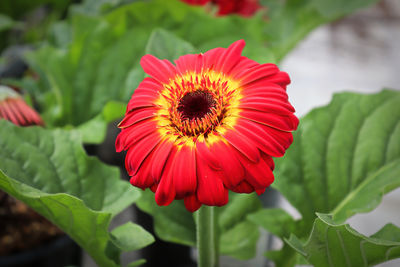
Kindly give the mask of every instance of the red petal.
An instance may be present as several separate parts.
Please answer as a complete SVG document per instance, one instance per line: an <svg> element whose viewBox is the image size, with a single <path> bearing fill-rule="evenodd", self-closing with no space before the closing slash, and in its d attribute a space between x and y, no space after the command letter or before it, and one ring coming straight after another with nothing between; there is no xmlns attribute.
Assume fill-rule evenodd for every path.
<svg viewBox="0 0 400 267"><path fill-rule="evenodd" d="M218 156L223 173L222 178L224 183L227 188L232 188L236 186L244 179L244 169L235 155L240 153L232 147L220 141L220 142L215 143L210 146L210 151L214 154Z"/></svg>
<svg viewBox="0 0 400 267"><path fill-rule="evenodd" d="M131 184L142 189L144 189L152 186L155 182L151 175L151 168L153 161L154 156L153 158L154 153L151 153L144 161L142 165L140 167L136 175L132 176L130 180Z"/></svg>
<svg viewBox="0 0 400 267"><path fill-rule="evenodd" d="M157 126L156 121L152 120L146 120L136 124L129 128L125 129L122 130L125 132L120 134L124 139L122 143L124 150L130 149L128 148L133 145L145 137L157 131Z"/></svg>
<svg viewBox="0 0 400 267"><path fill-rule="evenodd" d="M252 60L247 58L248 57L241 56L239 62L233 68L231 71L230 75L233 77L235 77L239 75L243 72L250 68L260 65L260 64L255 61Z"/></svg>
<svg viewBox="0 0 400 267"><path fill-rule="evenodd" d="M242 98L239 108L243 108L257 110L272 113L276 113L284 115L290 114L295 112L295 110L292 106L288 101L283 101L276 99L268 98L260 96L252 96L248 97Z"/></svg>
<svg viewBox="0 0 400 267"><path fill-rule="evenodd" d="M176 74L176 69L174 65L170 62L167 60L161 60L151 55L144 55L141 60L140 63L142 67L145 72L146 73L151 76L158 81L164 84L168 84L170 80L171 79L175 78Z"/></svg>
<svg viewBox="0 0 400 267"><path fill-rule="evenodd" d="M234 77L234 79L242 81L241 82L241 86L251 83L266 77L271 76L279 72L279 71L278 67L274 64L260 64L260 65L252 67L252 68L246 70Z"/></svg>
<svg viewBox="0 0 400 267"><path fill-rule="evenodd" d="M25 125L29 124L34 123L34 119L33 121L31 114L32 115L29 111L31 108L25 104L22 100L16 99L14 101L5 101L6 105L8 102L8 106L11 114L16 117L17 121L19 121L19 125ZM17 105L20 101L22 105Z"/></svg>
<svg viewBox="0 0 400 267"><path fill-rule="evenodd" d="M242 51L245 46L245 41L243 40L238 40L229 46L223 53L220 57L214 68L216 71L220 71L228 75L232 69L238 62L240 59Z"/></svg>
<svg viewBox="0 0 400 267"><path fill-rule="evenodd" d="M297 117L293 114L283 115L268 113L261 112L254 110L249 110L247 109L240 112L239 117L245 118L249 120L275 128L279 130L286 131L294 131L297 127L299 121Z"/></svg>
<svg viewBox="0 0 400 267"><path fill-rule="evenodd" d="M144 109L135 110L127 113L124 118L118 125L119 128L126 128L133 125L134 124L139 122L156 116L157 109L153 108L142 108Z"/></svg>
<svg viewBox="0 0 400 267"><path fill-rule="evenodd" d="M125 164L126 168L127 169L130 176L135 175L138 170L140 166L142 163L158 143L160 142L161 138L158 132L155 132L139 141L135 146L130 148L127 153L125 160Z"/></svg>
<svg viewBox="0 0 400 267"><path fill-rule="evenodd" d="M285 146L282 145L277 141L272 136L268 134L261 124L259 124L244 119L240 119L235 127L239 133L243 133L243 135L247 135L251 140L253 140L257 147L261 150L267 154L276 157L284 156L283 155L285 152ZM281 133L287 133L286 131Z"/></svg>
<svg viewBox="0 0 400 267"><path fill-rule="evenodd" d="M244 96L243 100L251 97L260 97L266 99L275 99L279 101L287 102L288 100L288 96L283 88L279 87L280 89L280 91L268 91L263 89L265 88L257 88L254 90L246 90L242 91L242 93Z"/></svg>
<svg viewBox="0 0 400 267"><path fill-rule="evenodd" d="M174 157L174 151L173 151L168 159L162 174L162 176L158 185L155 195L155 200L158 205L162 206L166 206L170 204L175 198L175 190L173 182L172 171L172 165Z"/></svg>
<svg viewBox="0 0 400 267"><path fill-rule="evenodd" d="M158 181L161 178L164 168L169 157L172 152L175 151L174 143L172 141L166 139L166 140L162 141L156 149L155 148L153 164L151 172L154 179Z"/></svg>
<svg viewBox="0 0 400 267"><path fill-rule="evenodd" d="M150 188L150 190L154 193L156 193L158 186L157 182L156 184L155 182Z"/></svg>
<svg viewBox="0 0 400 267"><path fill-rule="evenodd" d="M176 153L174 157L173 176L175 188L176 195L179 199L184 197L195 193L197 185L196 170L196 163L195 152L194 148L187 146L183 145Z"/></svg>
<svg viewBox="0 0 400 267"><path fill-rule="evenodd" d="M132 111L136 109L150 107L156 107L155 100L156 102L157 97L153 95L148 95L142 94L140 95L133 95L131 99L128 104L127 110L130 111Z"/></svg>
<svg viewBox="0 0 400 267"><path fill-rule="evenodd" d="M209 145L206 144L206 141L201 141L197 140L196 143L196 151L197 157L201 158L202 159L212 168L216 170L221 170L220 164L218 159L215 154L212 153L208 147Z"/></svg>
<svg viewBox="0 0 400 267"><path fill-rule="evenodd" d="M201 160L197 160L197 171L198 181L197 196L199 201L203 204L214 206L222 206L228 203L228 190L225 188L221 179L221 172L212 170L205 162Z"/></svg>
<svg viewBox="0 0 400 267"><path fill-rule="evenodd" d="M143 81L139 84L137 89L134 91L134 95L136 94L143 93L155 95L157 95L163 88L162 84L158 82L158 81L151 77L145 77Z"/></svg>
<svg viewBox="0 0 400 267"><path fill-rule="evenodd" d="M255 191L253 187L246 181L243 181L240 183L235 187L231 189L233 192L240 193L251 193Z"/></svg>
<svg viewBox="0 0 400 267"><path fill-rule="evenodd" d="M115 142L116 152L120 152L124 150L124 144L127 133L128 134L126 130L122 130L118 135Z"/></svg>
<svg viewBox="0 0 400 267"><path fill-rule="evenodd" d="M259 151L253 141L252 141L244 135L240 133L234 129L228 129L226 133L222 135L229 143L249 159L255 163L259 161L260 157Z"/></svg>
<svg viewBox="0 0 400 267"><path fill-rule="evenodd" d="M1 103L2 107L2 112L4 115L4 117L5 119L10 121L16 125L22 126L24 124L18 121L18 120L12 111L9 104L7 103L10 102L6 100Z"/></svg>
<svg viewBox="0 0 400 267"><path fill-rule="evenodd" d="M285 150L292 144L293 140L293 136L291 132L285 132L266 126L262 126L271 137L273 138L284 147Z"/></svg>
<svg viewBox="0 0 400 267"><path fill-rule="evenodd" d="M286 95L287 95L286 90L281 86L277 84L272 82L268 78L266 79L262 79L247 85L243 86L243 94L247 94L251 92L255 93L258 92L271 92L280 93Z"/></svg>
<svg viewBox="0 0 400 267"><path fill-rule="evenodd" d="M268 80L269 82L277 84L281 86L286 89L286 87L291 81L289 75L285 72L280 71L280 72L273 76L268 78Z"/></svg>
<svg viewBox="0 0 400 267"><path fill-rule="evenodd" d="M204 70L213 69L215 65L218 61L222 54L225 50L224 48L215 48L213 49L212 49L203 54L204 64Z"/></svg>
<svg viewBox="0 0 400 267"><path fill-rule="evenodd" d="M175 61L177 69L180 73L185 74L188 72L192 72L201 73L203 66L203 55L201 54L188 54L190 55L185 55L180 57Z"/></svg>
<svg viewBox="0 0 400 267"><path fill-rule="evenodd" d="M255 190L258 195L260 195L264 193L266 189L266 188L262 189L259 189Z"/></svg>
<svg viewBox="0 0 400 267"><path fill-rule="evenodd" d="M201 207L201 204L197 198L195 194L188 196L184 198L184 203L187 210L191 212L195 212L197 210Z"/></svg>
<svg viewBox="0 0 400 267"><path fill-rule="evenodd" d="M245 158L241 156L240 161L245 168L246 172L245 177L246 177L246 181L256 189L262 189L268 187L274 181L274 177L272 171L269 166L264 160L260 160L258 163L254 164L249 161Z"/></svg>

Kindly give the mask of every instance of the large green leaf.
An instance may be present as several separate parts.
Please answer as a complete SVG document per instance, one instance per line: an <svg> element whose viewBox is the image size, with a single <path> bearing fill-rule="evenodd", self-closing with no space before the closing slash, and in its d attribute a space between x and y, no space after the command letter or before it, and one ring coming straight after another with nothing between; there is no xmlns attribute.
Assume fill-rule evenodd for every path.
<svg viewBox="0 0 400 267"><path fill-rule="evenodd" d="M261 211L257 214L250 217L252 221L264 227L282 238L288 238L291 232L299 238L290 240L290 244L295 247L294 240L300 240L297 247L308 238L316 218L315 213L329 213L336 224L343 224L348 218L357 213L371 211L379 204L383 195L400 186L400 92L385 90L380 93L371 95L365 95L353 93L343 93L335 95L331 103L326 107L315 109L301 120L300 127L294 135L294 143L287 153L284 158L277 160L275 188L279 190L302 215L302 220L295 221L281 211L278 216L266 217L273 211ZM287 247L280 253L274 253L274 259L280 262L296 262L291 258L287 256ZM282 230L275 229L278 224L282 224ZM357 253L350 249L346 252L350 254ZM349 234L355 234L353 229Z"/></svg>
<svg viewBox="0 0 400 267"><path fill-rule="evenodd" d="M377 2L377 0L291 0L284 1L268 0L261 0L262 4L268 8L267 14L269 18L269 22L263 28L263 32L265 33L264 40L270 48L276 59L280 60L301 40L311 31L320 25L333 21L343 16L351 13L358 9L365 7L373 3Z"/></svg>
<svg viewBox="0 0 400 267"><path fill-rule="evenodd" d="M111 234L108 230L111 219L137 199L141 194L126 182L119 179L119 170L114 167L108 167L95 158L87 156L81 145L79 133L73 131L55 130L46 130L38 127L20 128L4 120L0 120L0 188L15 197L21 200L54 223L69 235L83 248L87 251L100 266L118 266L121 251L142 248L153 241L152 236L138 226L128 225L114 229ZM126 236L130 236L130 240L126 240Z"/></svg>
<svg viewBox="0 0 400 267"><path fill-rule="evenodd" d="M48 81L47 85L38 88L43 94L52 96L51 102L45 97L39 97L38 99L43 107L46 121L51 125L59 126L69 124L77 126L93 118L100 113L109 100L128 100L134 88L126 88L129 75L142 55L137 52L142 51L147 37L141 38L140 29L127 31L126 34L121 35L117 33L111 24L99 19L81 16L75 16L72 20L72 42L68 49L58 49L51 46L46 46L34 53L30 54L28 58L32 66ZM58 114L51 110L55 103L58 107Z"/></svg>
<svg viewBox="0 0 400 267"><path fill-rule="evenodd" d="M382 262L400 257L400 229L392 224L388 224L378 232L371 237L367 237L358 233L347 224L339 224L333 221L328 215L319 214L315 222L309 239L304 245L296 237L292 236L288 242L297 251L306 258L309 262L315 266L372 266Z"/></svg>

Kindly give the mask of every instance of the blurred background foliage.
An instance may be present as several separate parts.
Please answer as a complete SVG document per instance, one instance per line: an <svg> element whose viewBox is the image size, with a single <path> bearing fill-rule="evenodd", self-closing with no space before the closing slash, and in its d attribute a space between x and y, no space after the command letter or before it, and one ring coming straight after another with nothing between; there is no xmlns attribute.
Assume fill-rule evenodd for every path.
<svg viewBox="0 0 400 267"><path fill-rule="evenodd" d="M375 1L355 1L345 4L340 1L326 0L322 1L312 0L262 1L263 8L251 18L244 18L234 15L218 17L206 12L200 7L191 6L177 0L133 1L96 1L87 0L68 6L69 1L34 1L7 1L2 4L0 12L4 14L3 35L16 36L13 31L22 26L17 19L38 9L44 9L49 14L32 28L38 33L33 35L28 28L21 32L23 38L15 41L22 43L33 43L35 51L23 55L34 75L28 76L14 84L22 87L34 96L39 109L49 127L56 126L78 127L84 133L84 141L91 143L99 143L104 139L105 124L121 115L124 109L120 107L121 114L112 116L102 113L109 101L121 101L126 103L139 82L144 75L138 63L145 50L149 38L153 30L161 28L186 41L194 47L193 52L203 52L218 46L226 47L235 40L245 39L247 44L244 54L259 62L279 62L306 34L319 25L338 18ZM96 127L98 136L86 132L87 128ZM173 40L167 38L158 44L168 46ZM50 23L45 23L45 19L56 18ZM29 25L28 20L22 25Z"/></svg>

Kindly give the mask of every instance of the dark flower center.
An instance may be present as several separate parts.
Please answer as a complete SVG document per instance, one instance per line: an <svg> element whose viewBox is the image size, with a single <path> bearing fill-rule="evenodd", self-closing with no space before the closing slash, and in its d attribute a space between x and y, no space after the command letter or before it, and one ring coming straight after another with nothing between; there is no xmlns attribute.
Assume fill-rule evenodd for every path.
<svg viewBox="0 0 400 267"><path fill-rule="evenodd" d="M197 91L186 93L181 99L178 105L178 111L182 114L182 118L190 120L195 119L199 119L203 118L206 114L210 113L212 108L216 107L216 102L213 97L213 96L210 92L202 90L197 90Z"/></svg>

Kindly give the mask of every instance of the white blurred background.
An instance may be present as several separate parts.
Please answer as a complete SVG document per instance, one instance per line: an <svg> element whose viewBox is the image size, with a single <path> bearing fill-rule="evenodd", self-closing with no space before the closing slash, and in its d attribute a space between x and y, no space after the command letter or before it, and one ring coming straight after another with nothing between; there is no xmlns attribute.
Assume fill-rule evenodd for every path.
<svg viewBox="0 0 400 267"><path fill-rule="evenodd" d="M368 93L378 92L383 88L388 88L400 90L400 0L385 0L376 5L358 12L333 24L322 26L309 35L298 47L285 58L279 67L290 74L293 83L288 87L289 97L299 116L303 116L313 108L329 103L334 93L346 90ZM349 220L350 225L363 234L370 235L376 232L390 221L400 227L400 188L386 195L376 210L367 214L356 215ZM400 266L400 259L381 264L377 266L394 267ZM298 213L291 208L287 202L282 201L282 206L298 218Z"/></svg>

